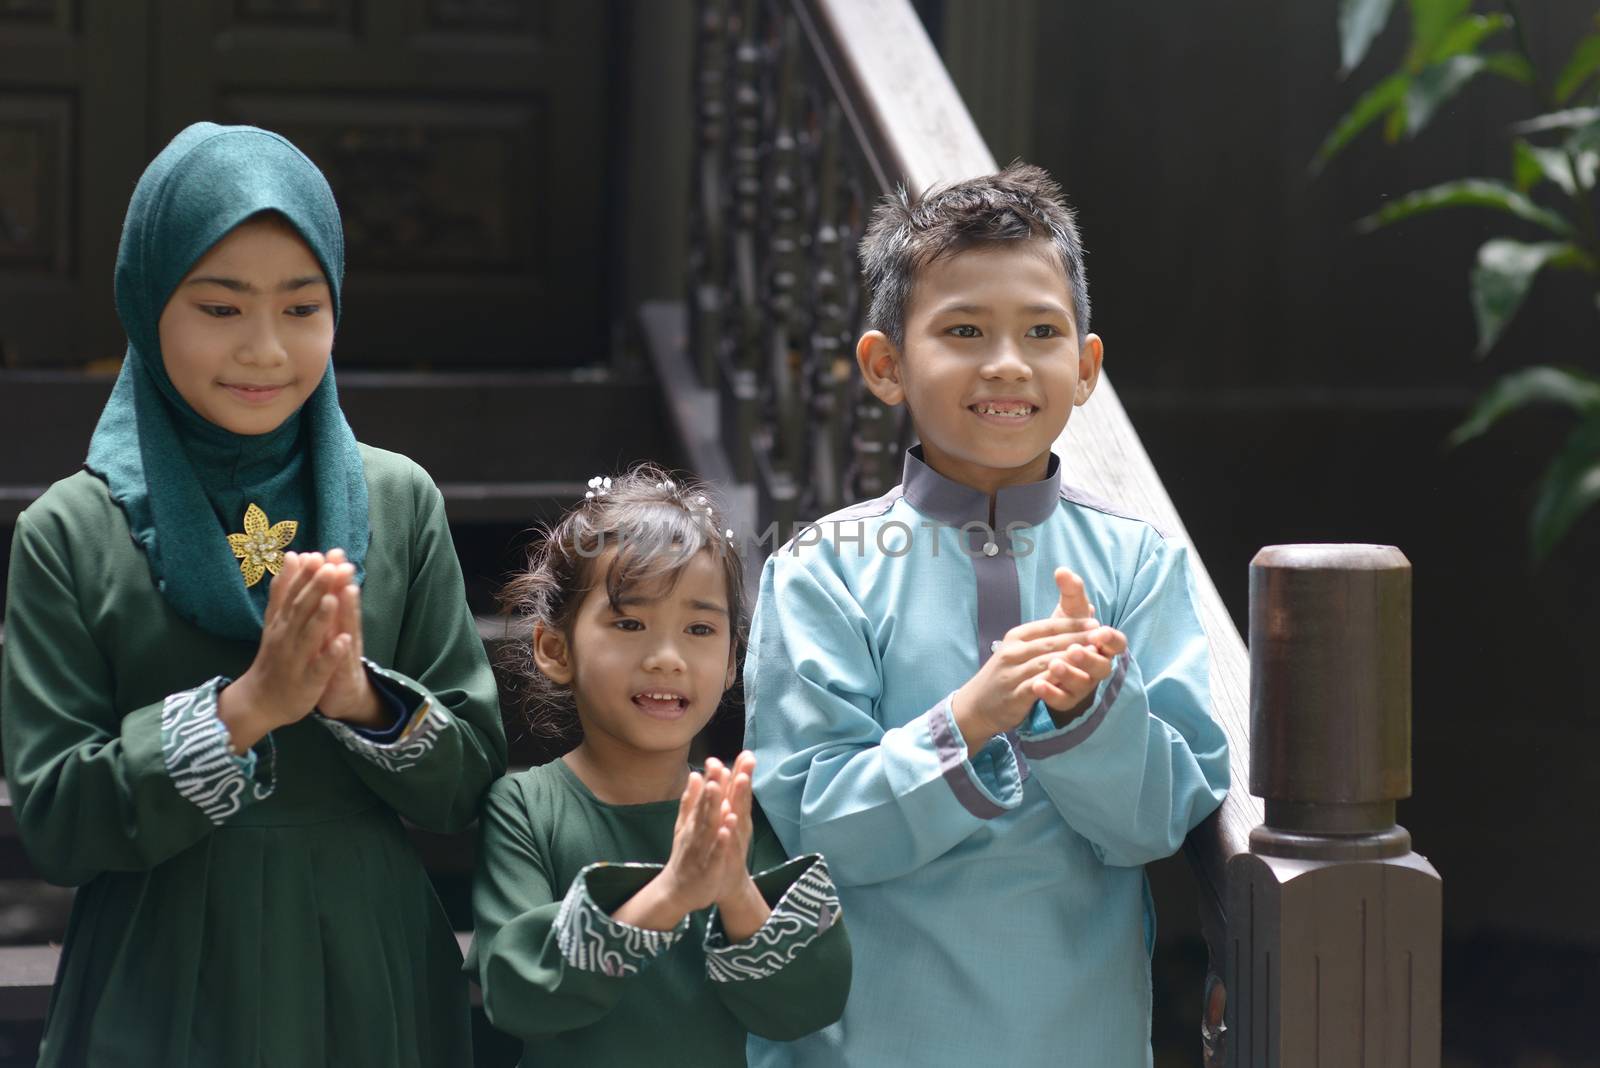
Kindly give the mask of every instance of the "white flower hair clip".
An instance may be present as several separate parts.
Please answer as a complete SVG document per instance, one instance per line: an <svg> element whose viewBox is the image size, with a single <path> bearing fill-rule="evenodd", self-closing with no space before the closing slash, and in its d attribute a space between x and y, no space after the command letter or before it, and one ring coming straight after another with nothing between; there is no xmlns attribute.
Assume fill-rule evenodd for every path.
<svg viewBox="0 0 1600 1068"><path fill-rule="evenodd" d="M609 491L612 485L612 478L605 476L596 476L587 481L589 489L585 494L585 499L593 499L605 496Z"/></svg>

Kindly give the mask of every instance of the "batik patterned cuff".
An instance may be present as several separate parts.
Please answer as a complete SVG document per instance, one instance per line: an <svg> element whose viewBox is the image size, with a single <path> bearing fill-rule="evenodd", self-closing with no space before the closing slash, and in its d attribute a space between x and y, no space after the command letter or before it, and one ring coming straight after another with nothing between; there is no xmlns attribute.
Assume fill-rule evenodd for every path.
<svg viewBox="0 0 1600 1068"><path fill-rule="evenodd" d="M211 823L220 825L250 802L266 799L274 791L274 768L269 768L267 782L256 782L259 759L253 750L241 756L232 754L229 731L218 715L218 694L231 680L220 676L196 688L170 695L164 699L161 721L163 762L179 794L202 810ZM270 734L265 738L275 762L275 745Z"/></svg>
<svg viewBox="0 0 1600 1068"><path fill-rule="evenodd" d="M685 916L672 931L650 930L615 920L596 903L590 891L589 879L619 869L634 873L661 871L661 865L597 862L584 867L573 881L561 904L555 923L558 948L568 965L581 971L619 977L634 976L653 959L673 946L689 928L689 917Z"/></svg>
<svg viewBox="0 0 1600 1068"><path fill-rule="evenodd" d="M433 748L452 720L451 714L431 695L424 691L403 725L391 740L380 741L340 721L321 716L317 719L349 749L386 771L402 772L421 762ZM383 686L390 689L397 687L414 696L415 692L400 676L364 659L364 664L375 686Z"/></svg>
<svg viewBox="0 0 1600 1068"><path fill-rule="evenodd" d="M704 943L707 976L714 982L732 982L765 978L777 974L840 918L838 894L824 859L819 853L797 858L756 878L758 883L769 880L780 885L785 877L792 879L761 928L746 940L735 944L728 943L718 915L714 909Z"/></svg>

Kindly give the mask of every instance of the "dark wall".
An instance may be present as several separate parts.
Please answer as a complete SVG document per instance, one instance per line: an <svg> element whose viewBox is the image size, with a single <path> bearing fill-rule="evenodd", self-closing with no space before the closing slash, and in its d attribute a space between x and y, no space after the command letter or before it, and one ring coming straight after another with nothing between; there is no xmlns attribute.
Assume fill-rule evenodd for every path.
<svg viewBox="0 0 1600 1068"><path fill-rule="evenodd" d="M1473 361L1474 333L1466 283L1477 245L1492 235L1534 237L1514 221L1470 211L1424 219L1361 237L1352 224L1391 196L1457 176L1509 177L1508 122L1531 113L1526 90L1498 80L1470 86L1415 142L1388 149L1372 130L1317 179L1306 168L1324 134L1358 94L1396 64L1404 40L1404 4L1363 68L1340 84L1334 5L1255 0L1218 7L1168 0L1152 4L1035 4L1035 81L1031 137L991 144L998 159L1026 154L1059 176L1082 213L1097 331L1107 340L1106 364L1200 550L1242 627L1248 561L1259 545L1291 541L1371 541L1398 544L1415 564L1415 795L1400 816L1444 875L1447 933L1600 945L1592 851L1571 834L1600 815L1593 787L1599 730L1600 516L1591 515L1542 570L1529 567L1525 520L1538 474L1567 423L1553 410L1524 415L1482 442L1450 452L1441 443L1474 395L1506 369L1537 363L1593 363L1597 318L1578 276L1542 278L1520 319L1487 362ZM1563 59L1596 11L1593 2L1551 0L1525 6L1535 51ZM934 12L948 30L953 2Z"/></svg>

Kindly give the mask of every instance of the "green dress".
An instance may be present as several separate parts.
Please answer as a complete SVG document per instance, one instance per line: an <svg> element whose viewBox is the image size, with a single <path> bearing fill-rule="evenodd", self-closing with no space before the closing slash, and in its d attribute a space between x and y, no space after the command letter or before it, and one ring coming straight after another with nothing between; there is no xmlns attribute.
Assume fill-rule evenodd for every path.
<svg viewBox="0 0 1600 1068"><path fill-rule="evenodd" d="M613 920L609 915L654 877L669 856L678 801L616 806L598 800L561 759L498 781L486 800L474 893L475 937L469 968L478 976L486 1012L493 1025L523 1040L525 1068L571 1065L712 1068L744 1065L747 1033L788 1041L834 1022L843 1011L851 976L850 946L826 863L816 854L790 860L759 812L751 851L755 882L773 911L763 928L743 943L729 944L713 909L691 914L673 933L646 930Z"/></svg>
<svg viewBox="0 0 1600 1068"><path fill-rule="evenodd" d="M315 716L271 733L247 760L230 756L215 706L218 687L247 670L256 647L204 632L178 616L154 586L149 566L103 481L83 472L56 484L18 518L13 547L0 697L6 771L23 844L46 879L78 888L49 1012L39 1064L184 1068L272 1066L465 1066L471 1063L468 1001L458 945L399 818L442 833L466 828L507 758L493 678L468 608L439 493L423 470L401 456L362 446L371 530L363 595L364 646L374 681L406 715L390 739Z"/></svg>

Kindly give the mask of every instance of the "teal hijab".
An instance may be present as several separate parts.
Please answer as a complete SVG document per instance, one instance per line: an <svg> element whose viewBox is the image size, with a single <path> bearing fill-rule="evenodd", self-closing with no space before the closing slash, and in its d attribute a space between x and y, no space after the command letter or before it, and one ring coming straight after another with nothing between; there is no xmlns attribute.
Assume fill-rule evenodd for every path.
<svg viewBox="0 0 1600 1068"><path fill-rule="evenodd" d="M367 490L359 448L338 403L332 364L302 407L276 430L257 436L237 435L205 420L178 393L166 372L159 342L158 321L172 293L201 256L239 224L263 212L276 212L289 222L309 246L328 279L337 323L344 262L342 225L331 190L318 168L282 136L251 127L200 123L186 128L154 159L137 184L127 213L116 265L116 303L128 340L125 362L91 440L85 467L106 482L146 557L158 590L179 615L213 634L253 642L259 637L271 574L249 587L227 536L246 532L245 513L254 504L274 524L291 518L299 524L288 551L346 550L360 577L369 538Z"/></svg>

